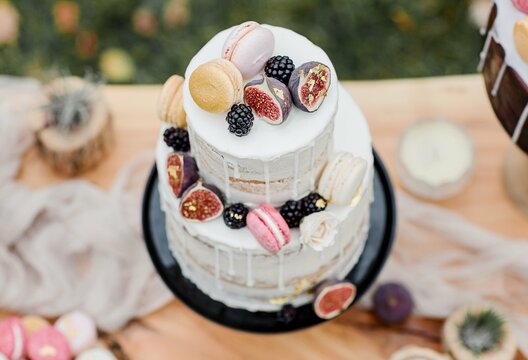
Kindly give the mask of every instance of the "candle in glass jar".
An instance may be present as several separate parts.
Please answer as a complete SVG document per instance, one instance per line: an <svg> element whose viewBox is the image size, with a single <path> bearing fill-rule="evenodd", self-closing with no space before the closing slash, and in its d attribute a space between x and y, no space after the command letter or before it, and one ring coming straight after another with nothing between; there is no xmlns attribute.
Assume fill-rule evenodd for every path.
<svg viewBox="0 0 528 360"><path fill-rule="evenodd" d="M443 199L454 195L462 189L469 179L474 163L474 152L471 140L466 132L460 125L445 119L421 120L407 128L401 139L398 153L401 179L406 188L420 196L432 199Z"/></svg>

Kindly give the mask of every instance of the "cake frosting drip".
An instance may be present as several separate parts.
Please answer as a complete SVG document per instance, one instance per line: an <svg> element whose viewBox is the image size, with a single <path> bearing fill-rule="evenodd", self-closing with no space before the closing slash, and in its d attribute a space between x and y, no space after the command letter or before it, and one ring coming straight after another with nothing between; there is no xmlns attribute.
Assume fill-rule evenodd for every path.
<svg viewBox="0 0 528 360"><path fill-rule="evenodd" d="M481 57L480 69L481 71L489 49L489 45L492 37L504 48L506 55L504 64L513 68L521 77L525 83L528 83L528 65L523 61L516 48L513 36L514 32L514 26L516 22L525 18L528 16L516 8L511 0L495 0L493 5L496 5L496 16L490 30L487 34L486 40ZM497 84L497 90L502 77L498 77Z"/></svg>
<svg viewBox="0 0 528 360"><path fill-rule="evenodd" d="M528 131L526 124L528 117L528 64L524 62L515 44L514 37L515 24L528 16L516 8L511 0L495 0L492 4L488 24L482 30L485 40L480 56L479 71L483 72L490 100L496 114L503 126L514 142L526 152L528 152Z"/></svg>

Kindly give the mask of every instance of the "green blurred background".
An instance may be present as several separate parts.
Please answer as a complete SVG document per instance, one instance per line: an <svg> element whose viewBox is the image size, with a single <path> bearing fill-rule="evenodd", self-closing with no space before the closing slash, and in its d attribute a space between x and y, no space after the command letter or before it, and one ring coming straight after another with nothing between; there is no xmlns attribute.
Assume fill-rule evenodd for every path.
<svg viewBox="0 0 528 360"><path fill-rule="evenodd" d="M481 43L475 14L471 14L476 0L250 0L243 1L173 0L97 0L60 1L49 0L0 0L0 74L41 76L52 68L81 75L88 69L102 72L110 82L141 83L161 83L172 73L182 73L193 54L210 38L220 30L249 19L287 27L305 35L326 50L333 61L341 79L373 79L454 74L474 72Z"/></svg>

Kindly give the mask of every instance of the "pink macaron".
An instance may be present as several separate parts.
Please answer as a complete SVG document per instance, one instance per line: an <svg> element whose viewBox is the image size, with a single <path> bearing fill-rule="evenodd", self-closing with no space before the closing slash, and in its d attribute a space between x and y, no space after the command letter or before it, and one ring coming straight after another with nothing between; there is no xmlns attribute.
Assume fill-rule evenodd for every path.
<svg viewBox="0 0 528 360"><path fill-rule="evenodd" d="M22 359L26 355L27 338L27 334L21 319L13 317L0 322L0 353L12 360Z"/></svg>
<svg viewBox="0 0 528 360"><path fill-rule="evenodd" d="M249 79L253 77L263 70L265 64L272 55L275 47L275 41L273 33L268 29L253 21L247 21L235 27L225 41L222 51L222 58L229 60L237 67L245 79Z"/></svg>
<svg viewBox="0 0 528 360"><path fill-rule="evenodd" d="M59 331L51 326L43 328L35 333L29 338L28 347L28 355L33 360L70 360L72 357L72 353L67 338Z"/></svg>
<svg viewBox="0 0 528 360"><path fill-rule="evenodd" d="M290 242L290 230L285 220L277 210L268 204L261 204L259 207L251 211L247 216L247 226L250 231L263 248L274 254Z"/></svg>
<svg viewBox="0 0 528 360"><path fill-rule="evenodd" d="M528 0L512 0L513 3L517 9L527 14L528 14Z"/></svg>

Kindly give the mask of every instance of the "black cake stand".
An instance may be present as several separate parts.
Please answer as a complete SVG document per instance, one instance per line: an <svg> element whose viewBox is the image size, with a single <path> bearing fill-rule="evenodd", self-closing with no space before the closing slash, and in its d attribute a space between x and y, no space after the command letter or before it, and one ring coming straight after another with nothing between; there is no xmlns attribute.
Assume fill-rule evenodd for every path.
<svg viewBox="0 0 528 360"><path fill-rule="evenodd" d="M149 177L144 196L142 218L145 241L152 260L159 274L169 288L182 302L201 315L219 324L241 330L263 333L273 333L291 331L309 327L324 322L315 315L311 304L304 305L296 309L294 318L287 322L276 312L253 312L229 307L212 299L202 292L189 280L184 277L178 264L171 254L168 244L165 227L165 217L160 207L160 198L158 188L158 175L155 165ZM355 301L359 300L373 283L383 266L390 252L395 234L396 222L396 209L393 188L383 163L374 150L375 168L374 186L375 198L371 208L371 221L369 234L364 251L356 265L346 278L357 286L357 296Z"/></svg>

